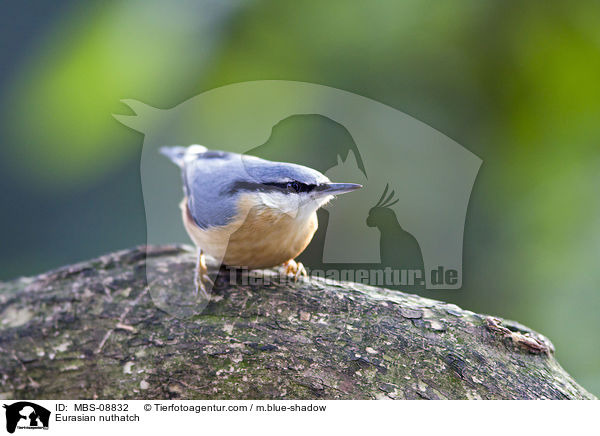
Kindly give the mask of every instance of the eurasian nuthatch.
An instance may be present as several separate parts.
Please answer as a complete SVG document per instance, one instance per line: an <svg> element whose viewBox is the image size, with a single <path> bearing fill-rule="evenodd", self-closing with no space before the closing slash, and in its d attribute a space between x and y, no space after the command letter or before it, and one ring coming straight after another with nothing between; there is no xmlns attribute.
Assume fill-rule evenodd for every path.
<svg viewBox="0 0 600 436"><path fill-rule="evenodd" d="M251 269L265 268L285 264L287 273L306 274L301 264L297 264L294 260L309 244L318 226L316 211L335 196L361 188L360 184L344 183L333 183L323 174L313 169L296 164L270 161L247 155L211 150L199 145L187 147L162 147L160 151L181 168L185 195L181 205L183 222L188 234L198 248L198 259L195 278L196 288L204 290L203 282L207 277L204 253L221 260L226 265Z"/></svg>

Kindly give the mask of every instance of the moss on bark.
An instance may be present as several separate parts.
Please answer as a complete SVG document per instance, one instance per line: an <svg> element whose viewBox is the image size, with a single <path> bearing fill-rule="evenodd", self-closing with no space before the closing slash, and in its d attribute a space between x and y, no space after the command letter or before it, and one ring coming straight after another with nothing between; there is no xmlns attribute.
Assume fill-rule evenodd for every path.
<svg viewBox="0 0 600 436"><path fill-rule="evenodd" d="M175 317L155 305L146 283L146 253L163 277L156 285L167 296L189 291L195 256L177 245L127 250L35 277L0 284L0 397L36 399L166 399L374 399L381 398L404 399L590 399L595 398L572 379L555 360L552 345L547 339L519 324L466 311L454 305L354 283L326 283L316 278L289 283L263 285L232 283L219 278L210 303L202 313L183 319Z"/></svg>

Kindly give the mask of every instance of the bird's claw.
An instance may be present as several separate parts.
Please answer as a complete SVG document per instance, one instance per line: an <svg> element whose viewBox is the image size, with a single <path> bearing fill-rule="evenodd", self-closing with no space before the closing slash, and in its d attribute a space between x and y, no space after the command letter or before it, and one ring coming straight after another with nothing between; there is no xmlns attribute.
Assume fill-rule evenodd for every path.
<svg viewBox="0 0 600 436"><path fill-rule="evenodd" d="M214 284L208 274L208 270L203 252L199 251L194 277L194 281L196 296L201 294L203 299L210 299L210 294L207 288L207 283L211 288Z"/></svg>
<svg viewBox="0 0 600 436"><path fill-rule="evenodd" d="M293 258L283 264L285 271L285 275L294 275L294 281L297 281L300 276L307 278L308 276L307 272L304 266L301 262L296 262Z"/></svg>

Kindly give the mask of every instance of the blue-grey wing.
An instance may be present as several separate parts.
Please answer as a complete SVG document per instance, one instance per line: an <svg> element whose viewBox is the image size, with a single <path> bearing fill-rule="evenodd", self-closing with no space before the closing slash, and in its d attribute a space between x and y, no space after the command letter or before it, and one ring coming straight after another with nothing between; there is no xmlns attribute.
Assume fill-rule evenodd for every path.
<svg viewBox="0 0 600 436"><path fill-rule="evenodd" d="M267 161L257 157L207 149L199 145L193 145L188 147L162 147L161 152L182 168L184 190L187 197L189 210L193 219L199 227L205 229L213 227L226 225L236 217L237 211L237 205L240 193L239 186L253 186L270 181L279 183L291 180L304 180L315 184L328 179L318 172L309 168L291 164Z"/></svg>
<svg viewBox="0 0 600 436"><path fill-rule="evenodd" d="M230 192L230 185L239 177L244 177L244 168L240 154L230 153L210 150L190 158L186 157L183 167L183 174L184 190L187 197L189 210L193 219L199 227L205 229L213 227L226 225L235 218L237 210L237 195Z"/></svg>

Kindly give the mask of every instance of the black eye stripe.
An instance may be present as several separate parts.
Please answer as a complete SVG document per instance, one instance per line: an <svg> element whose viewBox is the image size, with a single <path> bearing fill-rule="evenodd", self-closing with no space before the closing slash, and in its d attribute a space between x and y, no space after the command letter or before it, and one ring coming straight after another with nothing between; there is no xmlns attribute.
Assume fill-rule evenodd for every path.
<svg viewBox="0 0 600 436"><path fill-rule="evenodd" d="M283 191L290 192L310 192L317 186L312 184L306 184L301 182L295 181L291 181L283 183L273 182L265 183L262 185L272 186Z"/></svg>
<svg viewBox="0 0 600 436"><path fill-rule="evenodd" d="M241 191L269 192L278 191L285 193L291 193L310 192L315 189L318 185L311 184L307 184L296 181L284 182L270 182L262 183L241 181L237 181L232 184L228 190L230 194ZM289 185L294 184L293 187Z"/></svg>

